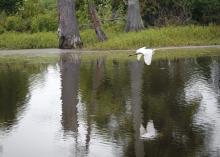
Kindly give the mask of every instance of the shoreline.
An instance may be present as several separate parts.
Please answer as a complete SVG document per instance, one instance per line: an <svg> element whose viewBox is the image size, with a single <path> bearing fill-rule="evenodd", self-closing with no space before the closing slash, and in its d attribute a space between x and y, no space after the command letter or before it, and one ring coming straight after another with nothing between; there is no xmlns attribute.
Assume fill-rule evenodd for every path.
<svg viewBox="0 0 220 157"><path fill-rule="evenodd" d="M46 48L44 49L0 49L0 55L23 55L27 54L32 55L54 54L69 53L87 53L106 52L132 52L136 50L134 49L127 49L107 50L109 49L103 50L98 50L80 49L66 49L50 48ZM191 45L193 46L177 46L159 47L153 47L153 49L155 49L159 51L168 50L172 50L193 49L207 49L211 48L220 49L220 45L209 45L199 46L195 46Z"/></svg>

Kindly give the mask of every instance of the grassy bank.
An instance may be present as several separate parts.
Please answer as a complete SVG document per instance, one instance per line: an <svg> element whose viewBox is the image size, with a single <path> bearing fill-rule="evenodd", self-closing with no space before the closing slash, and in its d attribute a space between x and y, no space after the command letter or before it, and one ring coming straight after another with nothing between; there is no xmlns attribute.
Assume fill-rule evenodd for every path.
<svg viewBox="0 0 220 157"><path fill-rule="evenodd" d="M220 26L216 26L212 25L203 27L204 26L197 26L191 25L189 26L181 26L173 27L173 26L161 28L149 28L139 32L133 32L129 33L121 32L116 32L109 30L105 30L106 33L109 39L105 42L98 42L95 35L94 30L87 30L81 31L82 40L83 40L85 49L134 49L143 46L155 47L170 46L198 45L220 45ZM16 49L39 48L56 48L58 44L57 36L55 32L44 32L29 34L31 33L24 33L8 32L0 35L0 49Z"/></svg>
<svg viewBox="0 0 220 157"><path fill-rule="evenodd" d="M52 48L57 47L58 43L58 41L55 33L53 32L44 32L29 34L31 33L24 33L10 32L6 32L8 33L1 34L0 37L0 49L20 49L45 48Z"/></svg>

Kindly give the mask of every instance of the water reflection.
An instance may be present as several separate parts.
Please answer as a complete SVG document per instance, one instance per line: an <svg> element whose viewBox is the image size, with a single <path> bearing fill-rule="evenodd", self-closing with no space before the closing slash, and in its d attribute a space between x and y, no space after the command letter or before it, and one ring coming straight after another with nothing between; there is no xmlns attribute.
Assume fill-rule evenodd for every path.
<svg viewBox="0 0 220 157"><path fill-rule="evenodd" d="M3 152L3 148L1 144L0 146L0 154L1 156Z"/></svg>
<svg viewBox="0 0 220 157"><path fill-rule="evenodd" d="M130 66L130 70L131 92L131 101L133 121L134 134L135 146L134 145L135 152L135 156L137 157L141 157L145 155L144 150L144 143L141 139L140 141L141 134L140 136L140 128L143 122L143 118L142 104L142 86L143 82L142 78L143 72L143 68L144 68L142 63L134 62L132 62Z"/></svg>
<svg viewBox="0 0 220 157"><path fill-rule="evenodd" d="M155 142L149 143L150 142L145 143L145 150L152 153L148 156L165 156L162 154L169 154L169 156L194 156L203 144L203 133L201 130L197 132L194 128L197 127L192 125L194 116L199 105L198 101L188 104L187 104L183 98L184 92L184 83L188 81L189 71L191 71L192 63L190 65L188 60L176 60L170 63L172 64L170 65L165 62L158 62L155 66L150 69L145 69L144 80L149 80L144 82L143 89L145 94L143 98L144 117L147 121L145 123L151 119L154 121L155 128L157 129L161 136ZM159 67L164 67L163 70Z"/></svg>
<svg viewBox="0 0 220 157"><path fill-rule="evenodd" d="M101 57L96 60L92 60L87 62L86 64L82 64L81 68L80 91L82 97L82 101L85 105L87 110L87 116L86 118L87 122L88 140L90 144L88 148L90 153L89 152L88 156L92 156L92 154L96 156L102 156L104 152L105 156L121 156L123 149L118 146L126 144L125 143L124 137L127 136L126 131L126 124L123 124L127 116L121 112L125 103L125 98L124 100L126 90L124 90L126 82L122 83L124 81L119 79L124 77L123 75L124 71L120 69L120 65L118 61L106 62L105 57ZM125 130L120 129L123 127ZM125 131L125 134L121 133Z"/></svg>
<svg viewBox="0 0 220 157"><path fill-rule="evenodd" d="M220 124L216 121L220 121L219 102L219 63L212 59L214 58L209 58L208 60L210 64L207 64L207 62L205 62L207 65L206 69L210 74L208 75L204 73L204 66L203 64L199 64L198 68L196 69L203 72L198 75L193 75L188 82L185 89L185 94L186 92L185 98L186 100L191 101L198 99L198 94L200 97L200 104L196 114L194 115L194 119L193 124L203 130L205 141L204 139L204 143L203 150L199 153L202 157L202 155L209 156L219 156L220 136L219 132L220 130ZM203 78L205 79L200 79Z"/></svg>
<svg viewBox="0 0 220 157"><path fill-rule="evenodd" d="M154 126L153 120L150 120L147 124L147 126L145 127L142 125L141 124L140 131L140 138L146 140L151 140L157 137L158 134L157 131Z"/></svg>
<svg viewBox="0 0 220 157"><path fill-rule="evenodd" d="M56 156L104 156L115 156L146 157L165 156L174 157L209 156L216 157L220 155L220 105L219 100L220 61L219 57L195 58L170 60L161 60L153 62L151 66L145 66L143 62L124 60L110 60L103 56L93 59L84 59L78 54L65 53L61 55L59 64L50 66L33 71L28 68L21 70L4 69L0 71L0 157L14 157L39 156L43 157Z"/></svg>
<svg viewBox="0 0 220 157"><path fill-rule="evenodd" d="M29 98L29 86L30 84L29 79L33 74L41 72L45 66L43 65L37 65L39 66L31 65L27 66L23 65L15 66L17 65L9 65L1 64L0 67L0 114L0 128L1 126L5 129L9 131L11 126L16 125L17 117L18 119L17 114L22 110L24 105Z"/></svg>
<svg viewBox="0 0 220 157"><path fill-rule="evenodd" d="M0 110L2 111L0 115L0 122L6 127L13 125L13 124L16 119L17 108L21 105L22 105L25 100L26 96L28 92L28 77L20 72L18 71L12 71L8 70L6 71L2 71L0 77ZM11 79L10 75L11 74L16 76L12 78Z"/></svg>
<svg viewBox="0 0 220 157"><path fill-rule="evenodd" d="M80 73L80 60L78 55L70 54L66 53L68 54L64 54L61 56L60 67L61 78L62 88L62 92L61 96L62 104L62 123L64 131L71 131L77 134L78 123L77 120L77 105L79 101L78 98L79 81Z"/></svg>

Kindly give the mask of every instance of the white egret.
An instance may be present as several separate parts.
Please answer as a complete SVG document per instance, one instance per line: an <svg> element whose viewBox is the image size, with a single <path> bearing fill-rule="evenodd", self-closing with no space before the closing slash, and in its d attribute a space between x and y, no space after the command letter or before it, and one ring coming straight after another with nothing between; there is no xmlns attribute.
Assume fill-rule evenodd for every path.
<svg viewBox="0 0 220 157"><path fill-rule="evenodd" d="M150 65L152 60L152 57L155 52L156 49L151 49L144 47L137 49L135 54L132 55L128 55L130 56L137 55L137 60L140 60L142 56L143 54L144 56L144 60L145 64Z"/></svg>

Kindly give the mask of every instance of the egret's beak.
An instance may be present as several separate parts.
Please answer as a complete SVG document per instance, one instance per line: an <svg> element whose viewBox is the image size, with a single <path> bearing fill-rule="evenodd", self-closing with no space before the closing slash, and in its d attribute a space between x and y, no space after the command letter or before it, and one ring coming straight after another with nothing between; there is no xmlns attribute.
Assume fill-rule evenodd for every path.
<svg viewBox="0 0 220 157"><path fill-rule="evenodd" d="M133 56L140 54L142 54L138 52L138 53L128 55L128 57Z"/></svg>
<svg viewBox="0 0 220 157"><path fill-rule="evenodd" d="M136 54L131 54L129 55L128 56L128 57L138 55Z"/></svg>

